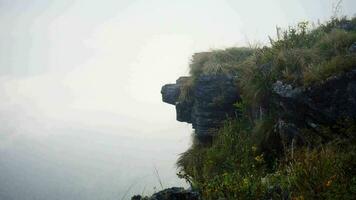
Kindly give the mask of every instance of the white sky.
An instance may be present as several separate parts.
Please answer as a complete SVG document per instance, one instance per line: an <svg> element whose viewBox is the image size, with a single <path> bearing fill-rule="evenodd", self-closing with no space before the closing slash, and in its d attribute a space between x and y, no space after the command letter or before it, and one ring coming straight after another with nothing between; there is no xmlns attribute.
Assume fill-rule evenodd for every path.
<svg viewBox="0 0 356 200"><path fill-rule="evenodd" d="M162 84L174 81L180 75L187 74L189 58L192 53L213 48L221 48L233 46L242 46L248 43L265 42L268 35L275 35L275 25L285 27L301 20L324 21L331 16L333 0L272 0L266 1L248 0L224 1L220 0L140 1L74 1L63 0L57 1L25 0L0 0L0 63L1 93L5 96L0 102L2 108L40 113L57 117L68 117L79 110L92 111L102 111L124 115L129 115L143 119L149 116L158 118L149 105L161 105L159 92ZM351 15L355 12L356 2L352 0L346 0L343 4L343 14Z"/></svg>
<svg viewBox="0 0 356 200"><path fill-rule="evenodd" d="M283 27L294 25L301 20L322 21L329 19L332 14L332 0L135 0L0 0L0 154L0 169L7 171L0 175L0 178L5 176L19 184L10 174L26 170L30 164L38 168L47 154L50 165L70 158L68 170L73 169L78 172L88 170L85 162L100 165L101 159L109 170L101 172L102 176L83 182L94 185L83 192L95 199L99 199L94 195L90 195L101 181L108 184L114 175L108 171L117 169L112 163L126 163L131 173L122 172L121 192L125 191L129 182L133 180L132 176L144 176L144 171L152 170L150 160L160 160L156 163L166 182L170 181L174 185L176 181L174 163L178 154L187 148L189 141L190 127L175 121L174 107L161 102L160 88L163 84L173 82L180 76L188 74L189 57L195 52L234 46L245 46L249 43L265 43L269 35L274 36L276 25ZM342 13L352 17L356 11L356 0L344 0ZM44 176L38 195L45 190L47 175L40 172L38 176ZM96 132L121 135L119 137L99 136L91 133ZM24 183L23 187L31 186L33 171L28 171L29 183ZM27 139L21 142L19 138L26 138L36 136L38 143L31 140L27 145ZM117 159L113 156L102 157L101 151L111 155L119 154ZM100 171L95 169L82 176L87 178L93 173ZM13 170L12 162L14 166L25 166L26 169ZM124 143L123 136L133 138ZM55 164L52 171L61 170ZM78 155L68 157L74 150ZM91 158L88 152L92 152L96 157ZM7 168L2 168L4 163L9 163ZM55 139L48 136L52 134L57 135ZM151 183L157 181L153 175ZM26 159L32 159L31 163L27 163ZM108 190L118 190L104 186ZM58 174L63 180L67 177ZM13 187L11 182L6 187ZM57 160L56 155L63 156ZM9 158L4 162L1 158ZM73 189L72 185L64 184Z"/></svg>

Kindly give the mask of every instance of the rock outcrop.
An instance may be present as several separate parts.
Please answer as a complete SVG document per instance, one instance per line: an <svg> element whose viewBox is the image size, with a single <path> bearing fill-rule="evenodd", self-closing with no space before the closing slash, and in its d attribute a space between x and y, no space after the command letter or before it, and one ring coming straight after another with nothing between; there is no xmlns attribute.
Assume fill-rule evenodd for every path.
<svg viewBox="0 0 356 200"><path fill-rule="evenodd" d="M294 126L294 131L288 131L294 133L296 129L307 128L311 128L317 132L320 126L328 126L333 124L337 124L339 120L349 119L356 121L356 70L352 70L352 71L336 76L331 77L323 82L308 88L294 88L290 85L284 84L278 80L273 86L273 90L277 97L277 99L281 109L281 116L282 124L288 124L289 128Z"/></svg>
<svg viewBox="0 0 356 200"><path fill-rule="evenodd" d="M216 74L214 75L202 75L196 78L193 85L189 88L190 92L188 97L180 98L184 86L186 81L191 81L188 76L179 78L175 84L168 84L162 87L161 93L163 101L170 104L175 105L176 108L177 120L183 122L191 123L198 137L202 137L211 136L221 125L225 119L236 117L236 111L233 104L237 102L240 98L235 78L233 76L224 74Z"/></svg>
<svg viewBox="0 0 356 200"><path fill-rule="evenodd" d="M281 110L280 115L280 132L286 132L287 138L292 138L298 133L298 129L305 128L309 128L317 130L319 126L326 126L337 123L339 119L347 119L356 120L356 69L337 76L334 76L316 85L306 88L293 87L278 80L273 86L273 91L276 97ZM162 97L165 102L176 106L177 121L191 123L198 137L211 136L221 125L225 119L236 117L237 110L232 105L240 99L237 85L234 76L221 75L201 75L194 81L189 98L180 98L182 88L186 81L189 81L190 77L180 77L175 84L168 84L162 87Z"/></svg>
<svg viewBox="0 0 356 200"><path fill-rule="evenodd" d="M150 197L143 197L139 195L134 196L130 199L133 200L200 200L200 194L191 190L185 190L184 188L178 187L172 187L174 188L169 188L161 191L154 194Z"/></svg>

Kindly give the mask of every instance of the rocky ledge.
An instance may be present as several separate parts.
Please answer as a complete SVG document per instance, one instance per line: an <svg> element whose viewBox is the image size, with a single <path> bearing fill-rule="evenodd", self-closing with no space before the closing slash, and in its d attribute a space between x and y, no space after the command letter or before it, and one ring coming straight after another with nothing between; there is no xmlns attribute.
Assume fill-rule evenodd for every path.
<svg viewBox="0 0 356 200"><path fill-rule="evenodd" d="M218 74L216 75L202 75L196 78L196 79L190 89L189 96L182 97L181 95L187 81L192 81L190 77L180 77L175 84L168 84L163 86L161 92L163 101L170 104L175 105L176 110L177 120L183 122L191 123L195 132L196 136L202 138L211 136L221 125L224 119L236 117L236 111L233 104L240 99L240 96L237 87L235 78L232 75Z"/></svg>

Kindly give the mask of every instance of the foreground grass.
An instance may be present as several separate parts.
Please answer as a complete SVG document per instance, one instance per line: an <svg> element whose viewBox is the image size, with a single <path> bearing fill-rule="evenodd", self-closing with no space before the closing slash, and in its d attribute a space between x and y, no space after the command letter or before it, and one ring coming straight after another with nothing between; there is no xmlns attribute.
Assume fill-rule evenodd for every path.
<svg viewBox="0 0 356 200"><path fill-rule="evenodd" d="M281 156L276 152L268 152L263 150L255 136L245 126L245 122L239 121L231 121L220 130L211 146L205 146L202 144L196 143L186 152L181 157L178 163L182 170L179 175L185 178L191 182L193 186L201 191L205 199L217 199L221 198L230 199L343 199L353 199L356 195L356 144L354 140L349 140L338 138L326 144L321 144L312 148L306 146L293 149L291 148L286 149Z"/></svg>

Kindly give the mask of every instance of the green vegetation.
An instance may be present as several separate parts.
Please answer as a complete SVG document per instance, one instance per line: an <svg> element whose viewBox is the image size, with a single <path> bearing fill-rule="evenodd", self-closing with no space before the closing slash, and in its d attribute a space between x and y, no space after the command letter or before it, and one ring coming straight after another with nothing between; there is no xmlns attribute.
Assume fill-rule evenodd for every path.
<svg viewBox="0 0 356 200"><path fill-rule="evenodd" d="M308 23L304 22L285 31L278 30L276 40L270 39L271 43L270 47L252 48L235 48L195 54L190 67L193 79L186 88L187 92L191 88L196 78L201 74L228 73L237 75L243 101L236 102L235 106L241 110L241 116L237 119L227 120L223 126L214 137L211 144L201 143L196 139L190 149L183 153L177 163L180 170L178 176L185 179L195 188L203 194L204 199L299 199L354 199L356 195L356 140L355 136L356 126L354 121L346 119L340 119L340 123L331 127L323 127L323 136L312 134L311 130L305 129L302 133L307 138L306 145L296 146L288 144L283 140L275 129L277 122L276 113L280 112L277 108L271 90L272 84L278 80L285 82L297 87L307 87L320 83L330 77L356 68L356 53L349 50L350 46L356 42L356 31L339 28L346 23L356 28L356 18L350 19L331 19L325 24L313 29L308 29ZM260 109L260 115L253 114Z"/></svg>
<svg viewBox="0 0 356 200"><path fill-rule="evenodd" d="M282 32L280 28L277 28L277 39L270 38L270 47L254 48L247 48L243 47L237 48L230 48L223 50L216 50L194 54L190 66L190 73L194 79L201 74L228 73L233 73L249 70L254 67L259 69L263 65L270 67L268 76L272 79L277 80L283 80L298 86L307 86L317 81L321 81L330 76L350 69L355 63L355 52L349 52L349 48L356 40L356 32L353 30L347 31L340 28L344 24L354 27L356 26L356 18L349 20L345 18L339 19L334 18L327 23L310 30L308 22L301 22L295 27L291 27L287 30Z"/></svg>
<svg viewBox="0 0 356 200"><path fill-rule="evenodd" d="M215 50L211 52L207 52L197 53L193 55L192 61L190 65L190 73L194 79L201 74L205 74L228 73L234 73L235 70L234 67L240 64L247 58L254 54L254 50L249 48L229 48L224 50Z"/></svg>

